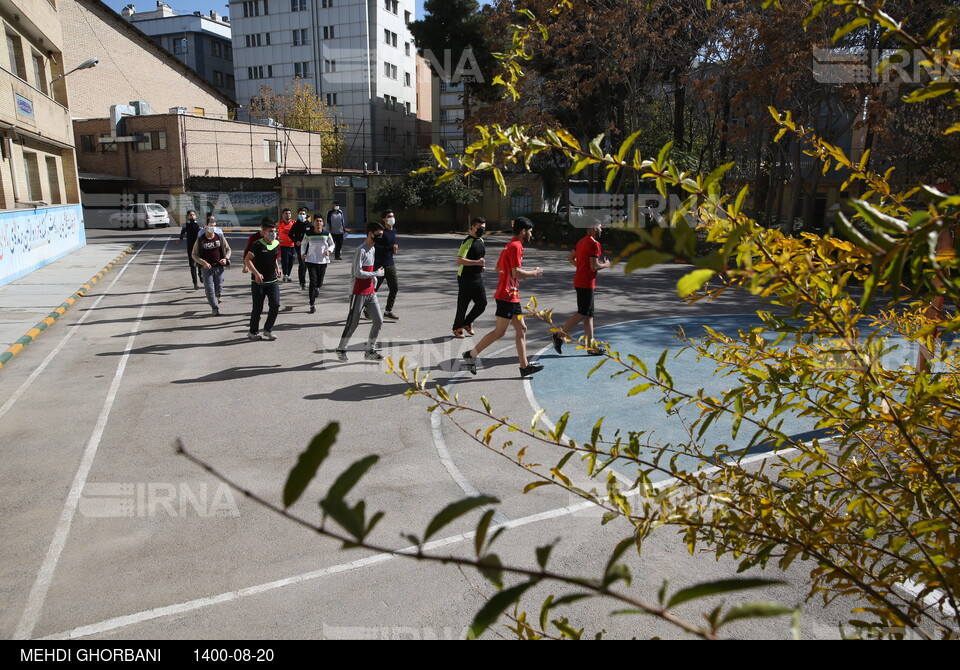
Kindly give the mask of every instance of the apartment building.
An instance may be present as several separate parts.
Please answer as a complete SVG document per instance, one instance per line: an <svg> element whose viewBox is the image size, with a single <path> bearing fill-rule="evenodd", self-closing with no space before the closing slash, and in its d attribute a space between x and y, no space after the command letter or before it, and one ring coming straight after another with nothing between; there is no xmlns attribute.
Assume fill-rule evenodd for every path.
<svg viewBox="0 0 960 670"><path fill-rule="evenodd" d="M237 99L245 107L264 85L282 92L296 77L308 83L334 111L338 120L347 127L345 168L374 171L403 171L416 155L417 111L416 50L406 25L414 20L415 0L230 0Z"/></svg>
<svg viewBox="0 0 960 670"><path fill-rule="evenodd" d="M64 69L63 47L64 43L57 3L51 0L0 0L0 17L6 46L0 59L0 225L0 285L8 283L80 247L85 244L67 84L81 84L91 73L85 70L72 73Z"/></svg>
<svg viewBox="0 0 960 670"><path fill-rule="evenodd" d="M198 11L191 13L179 12L166 3L158 0L154 10L138 12L134 4L127 5L121 12L121 16L150 37L179 60L194 70L226 96L235 99L234 73L230 19L214 11L204 14Z"/></svg>

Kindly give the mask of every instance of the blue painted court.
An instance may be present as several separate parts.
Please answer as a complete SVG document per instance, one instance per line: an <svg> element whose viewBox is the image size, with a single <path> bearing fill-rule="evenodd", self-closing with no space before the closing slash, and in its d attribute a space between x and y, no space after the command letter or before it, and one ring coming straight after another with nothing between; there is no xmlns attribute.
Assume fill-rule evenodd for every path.
<svg viewBox="0 0 960 670"><path fill-rule="evenodd" d="M653 389L628 398L628 391L643 380L629 381L627 374L610 378L622 368L610 361L588 379L587 374L601 359L587 354L566 343L561 357L549 346L538 356L546 368L532 379L532 390L536 400L546 411L547 417L555 422L568 410L570 415L565 433L578 443L589 441L596 419L605 416L602 435L608 442L631 431L647 431L642 442L662 446L689 442L691 438L686 428L699 416L698 408L677 406L678 413L668 417L661 402L662 394ZM608 342L624 358L633 353L647 364L652 375L657 361L664 350L668 351L666 365L676 388L692 391L703 388L707 395L717 398L724 392L741 385L736 376L721 376L712 360L698 359L694 351L682 351L684 345L676 337L681 327L689 338L705 335L704 325L734 337L741 330L762 324L755 314L686 318L663 318L626 322L596 329L595 338ZM745 422L735 440L730 436L734 421L730 418L716 421L708 428L702 440L706 453L725 443L734 449L746 449L754 432ZM882 358L883 367L892 368L916 362L916 347L896 335L885 340L890 348ZM824 434L815 430L814 420L785 413L776 418L785 420L781 429L788 435L809 439ZM695 468L699 462L689 456L678 459L680 467ZM635 467L624 463L617 469L632 479L636 477ZM769 449L770 445L754 449L759 453ZM656 449L650 448L647 453L652 456Z"/></svg>

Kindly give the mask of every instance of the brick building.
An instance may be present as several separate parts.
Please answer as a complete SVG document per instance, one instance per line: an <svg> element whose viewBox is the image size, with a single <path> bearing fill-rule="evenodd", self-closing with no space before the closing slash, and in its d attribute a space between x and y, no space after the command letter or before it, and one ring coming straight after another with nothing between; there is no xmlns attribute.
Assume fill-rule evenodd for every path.
<svg viewBox="0 0 960 670"><path fill-rule="evenodd" d="M85 79L83 84L71 82L71 111L75 119L105 117L110 106L136 100L148 101L155 110L185 108L195 114L225 118L236 103L100 0L58 0L57 7L63 34L63 67L69 70L93 56L99 59L95 77Z"/></svg>
<svg viewBox="0 0 960 670"><path fill-rule="evenodd" d="M221 215L228 222L249 224L260 221L253 211L243 215L227 211L243 198L270 206L271 198L275 209L280 175L288 173L308 174L321 172L321 134L273 126L225 120L180 113L163 114L116 116L116 126L111 118L74 120L74 131L77 141L77 160L81 174L97 175L102 182L106 176L127 180L127 193L137 193L140 200L164 204L178 222L187 209L206 209L201 202L225 200L229 206ZM100 222L117 208L118 201L91 197L86 210L90 218Z"/></svg>

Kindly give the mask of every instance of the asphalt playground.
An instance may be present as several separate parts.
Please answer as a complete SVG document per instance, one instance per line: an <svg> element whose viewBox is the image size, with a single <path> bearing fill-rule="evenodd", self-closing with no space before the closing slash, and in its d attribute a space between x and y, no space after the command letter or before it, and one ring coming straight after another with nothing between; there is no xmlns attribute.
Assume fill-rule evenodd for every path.
<svg viewBox="0 0 960 670"><path fill-rule="evenodd" d="M479 493L498 497L496 522L506 527L497 544L503 563L534 566L536 548L560 538L550 566L557 571L595 578L629 527L602 523L599 511L550 486L523 494L527 473L468 437L489 423L466 417L461 431L417 398L405 398L406 384L382 364L363 361L363 343L369 322L362 321L344 364L333 354L347 313L350 285L347 260L330 265L314 316L307 313L307 296L296 283L284 284L275 342L248 341L249 281L236 264L227 274L221 317L212 317L202 291L194 291L177 230L88 231L88 248L21 283L0 289L0 334L9 346L111 262L113 266L0 369L0 538L0 635L7 638L212 639L460 638L493 589L477 572L358 550L346 550L250 500L175 452L177 439L204 462L255 494L279 505L287 474L310 439L333 420L342 426L331 456L292 512L319 523L318 502L337 475L358 459L377 453L379 461L353 493L386 515L371 539L384 546L406 548L405 533L421 534L433 515L450 502ZM672 435L660 408L627 394L623 384L601 373L586 379L596 360L568 345L562 357L553 352L546 324L529 318L528 348L546 370L521 381L511 334L486 351L476 377L458 369L458 356L494 324L492 296L496 275L486 278L491 307L476 325L476 337L454 340L450 332L456 301L455 254L462 235L406 235L400 221L398 321L385 323L381 336L383 354L418 365L465 402L479 407L484 396L497 414L527 425L541 407L548 425L570 410L566 434L578 440L600 415L620 430L647 430ZM617 267L600 273L597 297L598 337L654 363L664 349L680 350L672 334L678 325L743 326L757 306L736 297L686 306L673 288L685 267L664 266L626 275ZM675 531L662 528L629 561L635 578L629 592L651 602L666 578L673 588L736 576L736 563L707 554L689 555ZM575 309L571 268L562 248L529 247L523 265L544 267L544 277L523 282L520 293L554 309L560 321ZM618 638L685 637L658 618L609 616L618 604L593 599L562 611L576 627ZM727 604L759 599L802 605L805 565L797 562L789 573L753 571L786 585L724 598ZM802 627L805 638L835 638L848 606L805 603ZM431 552L471 555L477 512L444 528ZM679 356L671 369L695 386L732 384L707 363ZM790 621L783 618L737 624L727 634L746 638L788 638ZM523 604L534 615L548 593L567 593L563 586L543 584L529 593ZM696 623L717 599L684 606L680 613ZM497 257L507 237L488 238L488 259ZM497 626L486 637L511 637Z"/></svg>

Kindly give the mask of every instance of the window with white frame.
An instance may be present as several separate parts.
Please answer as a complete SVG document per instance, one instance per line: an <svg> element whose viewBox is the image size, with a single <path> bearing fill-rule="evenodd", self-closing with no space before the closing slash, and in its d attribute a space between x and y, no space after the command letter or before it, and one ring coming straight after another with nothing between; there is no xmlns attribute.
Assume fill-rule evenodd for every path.
<svg viewBox="0 0 960 670"><path fill-rule="evenodd" d="M330 94L332 93L326 93L326 102L327 106L332 107L337 105L337 93Z"/></svg>
<svg viewBox="0 0 960 670"><path fill-rule="evenodd" d="M309 30L305 28L303 29L298 29L293 31L293 45L296 46L309 45Z"/></svg>
<svg viewBox="0 0 960 670"><path fill-rule="evenodd" d="M326 59L324 61L324 69L325 73L336 73L336 60Z"/></svg>
<svg viewBox="0 0 960 670"><path fill-rule="evenodd" d="M323 26L323 39L335 39L335 26L331 25L332 26Z"/></svg>
<svg viewBox="0 0 960 670"><path fill-rule="evenodd" d="M282 163L282 147L280 141L270 140L263 140L264 156L264 161L268 163Z"/></svg>
<svg viewBox="0 0 960 670"><path fill-rule="evenodd" d="M307 7L307 0L291 0L291 11L294 12L302 11L306 11Z"/></svg>
<svg viewBox="0 0 960 670"><path fill-rule="evenodd" d="M141 134L145 136L142 141L136 143L134 148L138 151L148 151L165 150L167 146L166 141L166 131L149 131Z"/></svg>
<svg viewBox="0 0 960 670"><path fill-rule="evenodd" d="M310 77L310 73L309 62L299 62L294 64L294 73L296 78L306 78Z"/></svg>

